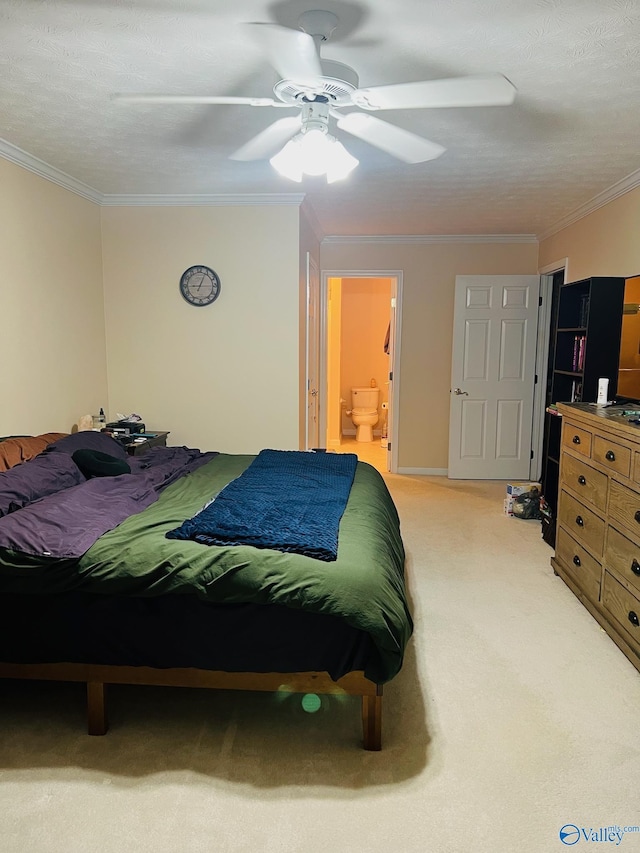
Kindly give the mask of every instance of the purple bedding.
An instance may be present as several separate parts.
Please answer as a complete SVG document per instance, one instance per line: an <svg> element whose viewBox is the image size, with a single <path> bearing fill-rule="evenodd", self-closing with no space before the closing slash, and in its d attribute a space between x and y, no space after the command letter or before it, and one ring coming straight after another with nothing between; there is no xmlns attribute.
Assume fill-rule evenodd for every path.
<svg viewBox="0 0 640 853"><path fill-rule="evenodd" d="M52 444L38 457L0 474L0 547L29 555L59 558L78 558L87 551L101 535L115 527L131 515L140 512L157 500L161 491L180 477L195 470L218 454L184 447L155 448L141 457L127 457L123 447L108 436L98 433L77 433ZM86 480L70 456L78 449L88 449L127 459L132 473L109 477L96 477ZM68 518L73 518L73 524L69 526Z"/></svg>
<svg viewBox="0 0 640 853"><path fill-rule="evenodd" d="M85 482L85 478L71 457L64 453L49 454L43 453L31 460L22 463L0 474L0 517L4 516L49 495Z"/></svg>

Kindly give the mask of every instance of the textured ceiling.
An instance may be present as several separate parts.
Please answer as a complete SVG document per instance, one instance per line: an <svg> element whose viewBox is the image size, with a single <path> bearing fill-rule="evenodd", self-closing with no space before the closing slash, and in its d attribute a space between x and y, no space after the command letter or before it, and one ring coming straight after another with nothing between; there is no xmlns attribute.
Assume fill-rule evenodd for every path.
<svg viewBox="0 0 640 853"><path fill-rule="evenodd" d="M248 0L0 0L0 138L103 194L207 195L211 194L306 193L325 234L538 234L640 168L640 4L637 0L371 0L367 3L287 0L271 4ZM323 56L355 67L361 86L499 72L511 80L519 93L510 107L397 110L376 115L447 147L446 153L435 161L410 166L352 137L340 137L361 164L346 182L329 186L315 177L296 185L277 175L267 161L235 162L228 155L286 111L239 106L124 104L110 98L115 93L271 96L277 77L245 23L256 20L295 27L300 12L320 6L339 15L340 26L323 51Z"/></svg>

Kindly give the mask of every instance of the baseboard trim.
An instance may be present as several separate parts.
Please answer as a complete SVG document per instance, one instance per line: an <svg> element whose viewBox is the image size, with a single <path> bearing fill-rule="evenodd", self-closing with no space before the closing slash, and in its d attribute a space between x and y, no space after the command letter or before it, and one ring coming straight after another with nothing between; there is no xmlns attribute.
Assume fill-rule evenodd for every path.
<svg viewBox="0 0 640 853"><path fill-rule="evenodd" d="M398 474L435 476L448 476L448 469L444 468L422 468L400 467L396 470Z"/></svg>

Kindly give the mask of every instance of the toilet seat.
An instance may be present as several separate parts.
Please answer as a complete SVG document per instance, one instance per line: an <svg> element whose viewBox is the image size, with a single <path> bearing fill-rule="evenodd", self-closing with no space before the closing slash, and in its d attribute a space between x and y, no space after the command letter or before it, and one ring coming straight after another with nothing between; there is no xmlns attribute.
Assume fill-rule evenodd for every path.
<svg viewBox="0 0 640 853"><path fill-rule="evenodd" d="M377 409L373 408L361 407L357 407L352 409L352 414L356 416L370 416L376 414L378 414Z"/></svg>

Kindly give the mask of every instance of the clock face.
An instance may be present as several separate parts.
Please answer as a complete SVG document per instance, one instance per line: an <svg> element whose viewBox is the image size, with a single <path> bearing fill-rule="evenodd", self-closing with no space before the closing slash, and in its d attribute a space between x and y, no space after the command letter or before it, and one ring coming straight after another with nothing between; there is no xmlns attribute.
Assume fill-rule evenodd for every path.
<svg viewBox="0 0 640 853"><path fill-rule="evenodd" d="M212 269L206 266L199 265L188 268L182 275L180 281L180 291L185 300L190 304L196 306L205 306L214 302L220 293L221 285L219 277Z"/></svg>

